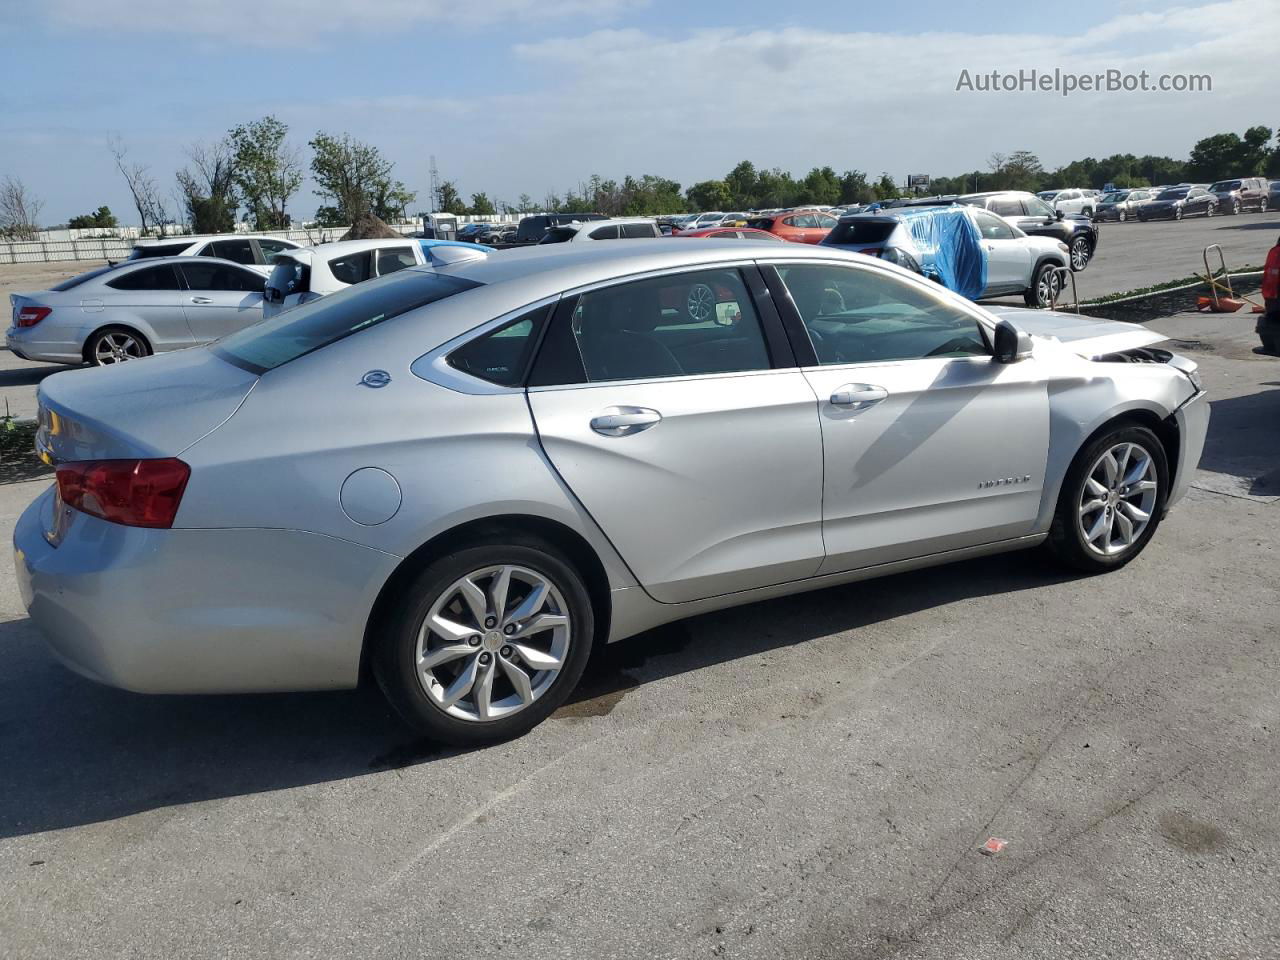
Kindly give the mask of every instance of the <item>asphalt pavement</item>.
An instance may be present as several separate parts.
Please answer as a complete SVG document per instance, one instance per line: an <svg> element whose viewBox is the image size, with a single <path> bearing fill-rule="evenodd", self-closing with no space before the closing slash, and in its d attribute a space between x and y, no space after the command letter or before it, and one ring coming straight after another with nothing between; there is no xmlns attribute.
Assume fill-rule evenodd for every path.
<svg viewBox="0 0 1280 960"><path fill-rule="evenodd" d="M56 664L26 619L11 574L0 578L0 958L254 958L561 957L908 958L1274 958L1280 955L1280 754L1278 548L1280 540L1280 360L1255 354L1251 316L1186 314L1151 323L1199 362L1214 403L1210 439L1193 487L1137 561L1106 577L1069 575L1031 554L1017 554L860 583L697 618L604 649L591 665L580 695L520 741L474 752L443 751L406 733L372 692L246 697L143 697L95 686ZM0 485L0 536L45 482ZM995 857L978 852L989 837L1007 841ZM1270 232L1240 230L1263 244Z"/></svg>

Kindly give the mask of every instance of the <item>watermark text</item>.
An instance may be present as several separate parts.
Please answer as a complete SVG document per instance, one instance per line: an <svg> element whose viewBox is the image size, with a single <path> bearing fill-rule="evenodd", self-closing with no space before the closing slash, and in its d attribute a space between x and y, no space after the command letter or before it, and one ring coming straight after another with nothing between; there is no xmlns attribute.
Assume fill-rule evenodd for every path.
<svg viewBox="0 0 1280 960"><path fill-rule="evenodd" d="M1207 74L1152 74L1145 70L1134 73L1111 69L1096 73L1073 73L1056 68L1052 71L1024 68L1014 72L990 71L976 72L962 68L955 87L956 92L1024 92L1057 93L1066 98L1077 92L1133 93L1148 92L1212 93L1212 76Z"/></svg>

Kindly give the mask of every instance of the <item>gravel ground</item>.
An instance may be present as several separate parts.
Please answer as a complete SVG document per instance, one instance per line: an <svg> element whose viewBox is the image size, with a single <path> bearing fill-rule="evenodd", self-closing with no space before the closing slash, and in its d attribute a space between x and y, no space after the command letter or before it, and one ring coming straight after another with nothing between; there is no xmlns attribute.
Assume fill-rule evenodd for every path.
<svg viewBox="0 0 1280 960"><path fill-rule="evenodd" d="M442 751L411 738L370 693L247 697L149 698L96 687L55 664L24 615L10 574L0 584L0 958L519 957L962 958L1272 958L1280 956L1280 793L1277 545L1280 541L1280 360L1255 355L1251 316L1189 314L1153 324L1199 361L1214 403L1210 440L1193 489L1138 560L1108 577L1069 576L1024 553L827 590L703 617L609 647L594 661L578 698L521 741L477 752ZM3 533L45 481L0 485ZM1008 841L997 857L977 852L990 836Z"/></svg>

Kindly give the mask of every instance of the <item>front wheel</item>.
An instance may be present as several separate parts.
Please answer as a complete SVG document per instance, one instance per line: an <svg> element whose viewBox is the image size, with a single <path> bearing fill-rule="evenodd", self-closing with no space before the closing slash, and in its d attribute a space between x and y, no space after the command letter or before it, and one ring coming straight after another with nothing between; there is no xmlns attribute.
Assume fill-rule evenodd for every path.
<svg viewBox="0 0 1280 960"><path fill-rule="evenodd" d="M577 683L588 660L594 636L593 609L584 582L566 558L548 544L531 541L488 543L446 554L422 570L400 594L374 628L373 670L377 681L394 708L408 724L434 740L458 746L475 746L523 735L563 703Z"/></svg>
<svg viewBox="0 0 1280 960"><path fill-rule="evenodd" d="M1183 217L1183 211L1181 207L1179 207L1174 210L1173 220L1180 221Z"/></svg>
<svg viewBox="0 0 1280 960"><path fill-rule="evenodd" d="M1071 464L1063 484L1048 541L1051 551L1066 565L1089 572L1104 572L1124 566L1143 550L1158 526L1167 494L1168 468L1163 446L1152 430L1136 425L1124 425L1108 431L1081 450Z"/></svg>
<svg viewBox="0 0 1280 960"><path fill-rule="evenodd" d="M1232 215L1239 215L1241 212L1241 205L1239 200L1233 201L1233 202L1231 211Z"/></svg>
<svg viewBox="0 0 1280 960"><path fill-rule="evenodd" d="M1073 239L1070 250L1071 267L1073 271L1081 271L1086 268L1091 258L1091 249L1088 239L1083 236Z"/></svg>
<svg viewBox="0 0 1280 960"><path fill-rule="evenodd" d="M1206 217L1213 217L1216 212L1216 205L1210 204L1206 209ZM1233 210L1234 213L1239 211Z"/></svg>
<svg viewBox="0 0 1280 960"><path fill-rule="evenodd" d="M1123 210L1118 212L1118 222L1122 222L1122 223L1127 221L1127 212Z"/></svg>

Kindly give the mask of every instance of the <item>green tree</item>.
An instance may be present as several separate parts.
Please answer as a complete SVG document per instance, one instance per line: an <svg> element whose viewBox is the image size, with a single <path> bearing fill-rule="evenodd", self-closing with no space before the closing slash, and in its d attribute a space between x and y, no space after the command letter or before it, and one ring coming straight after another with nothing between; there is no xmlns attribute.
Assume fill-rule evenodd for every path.
<svg viewBox="0 0 1280 960"><path fill-rule="evenodd" d="M816 167L810 170L800 183L799 202L811 204L833 205L840 201L841 187L840 178L830 166L820 168Z"/></svg>
<svg viewBox="0 0 1280 960"><path fill-rule="evenodd" d="M744 159L734 167L724 179L730 198L727 205L744 209L758 205L760 190L759 176L752 162Z"/></svg>
<svg viewBox="0 0 1280 960"><path fill-rule="evenodd" d="M317 184L316 194L333 201L346 223L352 223L360 217L370 213L384 220L400 216L415 196L404 184L392 178L393 164L382 156L376 147L356 140L346 133L336 137L321 131L310 142L313 152L311 166L313 177Z"/></svg>
<svg viewBox="0 0 1280 960"><path fill-rule="evenodd" d="M445 180L440 184L439 191L438 205L441 212L457 215L464 215L467 211L467 207L453 182Z"/></svg>
<svg viewBox="0 0 1280 960"><path fill-rule="evenodd" d="M110 210L108 206L102 205L93 213L72 217L68 222L68 227L75 229L111 229L118 226L117 218Z"/></svg>
<svg viewBox="0 0 1280 960"><path fill-rule="evenodd" d="M840 177L840 192L838 202L844 204L865 203L871 201L871 188L867 181L866 174L859 170L847 170Z"/></svg>
<svg viewBox="0 0 1280 960"><path fill-rule="evenodd" d="M289 200L301 186L303 175L297 149L287 142L288 126L271 115L258 120L232 128L226 137L232 152L232 171L235 185L256 229L284 229L291 223L286 208Z"/></svg>
<svg viewBox="0 0 1280 960"><path fill-rule="evenodd" d="M468 212L472 215L477 216L490 216L495 215L497 211L494 205L489 199L486 193L473 193L471 206Z"/></svg>
<svg viewBox="0 0 1280 960"><path fill-rule="evenodd" d="M234 230L239 203L235 193L234 149L229 140L225 139L210 144L196 143L188 147L186 153L192 165L179 171L176 176L180 196L186 209L187 219L195 233L222 233Z"/></svg>
<svg viewBox="0 0 1280 960"><path fill-rule="evenodd" d="M894 181L891 175L885 172L875 186L876 198L882 200L895 198L899 196L901 191Z"/></svg>
<svg viewBox="0 0 1280 960"><path fill-rule="evenodd" d="M518 198L516 212L523 214L535 212L537 208L530 195L526 193L522 193Z"/></svg>
<svg viewBox="0 0 1280 960"><path fill-rule="evenodd" d="M724 180L707 180L695 184L686 191L686 198L689 206L696 211L704 211L727 210L732 204L733 198Z"/></svg>

